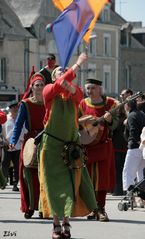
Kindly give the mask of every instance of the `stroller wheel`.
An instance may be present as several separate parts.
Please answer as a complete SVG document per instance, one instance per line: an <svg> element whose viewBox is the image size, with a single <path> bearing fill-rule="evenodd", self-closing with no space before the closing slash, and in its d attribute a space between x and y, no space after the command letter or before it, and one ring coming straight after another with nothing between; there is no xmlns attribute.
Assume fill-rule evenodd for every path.
<svg viewBox="0 0 145 239"><path fill-rule="evenodd" d="M128 209L128 204L126 203L124 203L124 211L127 211Z"/></svg>
<svg viewBox="0 0 145 239"><path fill-rule="evenodd" d="M119 211L123 211L124 209L124 203L120 202L118 204L118 209Z"/></svg>

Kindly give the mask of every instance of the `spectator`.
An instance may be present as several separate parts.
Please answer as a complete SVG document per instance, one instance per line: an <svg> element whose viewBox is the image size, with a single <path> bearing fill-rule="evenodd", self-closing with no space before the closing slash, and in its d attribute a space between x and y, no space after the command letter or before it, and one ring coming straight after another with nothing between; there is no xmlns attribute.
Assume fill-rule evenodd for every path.
<svg viewBox="0 0 145 239"><path fill-rule="evenodd" d="M137 98L137 103L138 109L143 111L145 114L145 95L144 93L141 97Z"/></svg>
<svg viewBox="0 0 145 239"><path fill-rule="evenodd" d="M45 79L45 84L47 84L52 83L52 79L51 74L53 70L57 67L56 62L56 58L54 54L50 53L49 52L47 59L47 65L39 71L44 77Z"/></svg>
<svg viewBox="0 0 145 239"><path fill-rule="evenodd" d="M124 134L124 130L125 124L124 126L124 121L126 118L126 114L124 109L124 105L122 105L118 110L118 117L119 119L117 128L113 131L112 140L114 149L115 157L116 176L116 182L114 190L112 195L115 196L123 195L124 194L123 189L122 178L122 174L125 160L127 149L127 142L124 138L123 132ZM134 92L130 89L123 89L121 92L120 96L122 103L126 100L126 98L132 95L133 93Z"/></svg>
<svg viewBox="0 0 145 239"><path fill-rule="evenodd" d="M130 190L135 183L135 179L137 176L137 181L139 182L143 177L143 169L145 166L145 160L143 160L142 152L140 148L139 149L140 141L140 137L142 130L145 125L145 114L137 108L137 101L135 100L129 100L125 105L125 110L127 114L127 119L125 122L125 132L124 134L126 139L128 143L128 148L125 160L125 162L123 170L123 187L124 191Z"/></svg>
<svg viewBox="0 0 145 239"><path fill-rule="evenodd" d="M18 107L18 101L11 101L9 104L9 113L7 116L7 120L5 124L3 124L3 128L4 146L4 156L2 162L2 170L5 177L8 181L8 175L11 162L13 163L14 174L13 191L19 191L18 185L19 179L19 160L20 152L22 144L22 138L20 137L16 145L15 144L15 149L12 150L12 152L9 148L9 141L11 136L12 136L16 118L17 117Z"/></svg>
<svg viewBox="0 0 145 239"><path fill-rule="evenodd" d="M127 89L123 89L121 92L120 97L122 101L122 102L128 97L132 95L133 95L133 93L132 89L128 88Z"/></svg>

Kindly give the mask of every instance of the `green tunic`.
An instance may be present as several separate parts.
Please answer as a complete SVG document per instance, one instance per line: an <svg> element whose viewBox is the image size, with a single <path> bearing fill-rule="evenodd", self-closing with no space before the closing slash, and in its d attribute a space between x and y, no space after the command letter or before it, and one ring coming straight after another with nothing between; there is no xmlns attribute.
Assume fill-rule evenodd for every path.
<svg viewBox="0 0 145 239"><path fill-rule="evenodd" d="M96 201L93 188L87 171L86 167L82 167L79 169L72 169L71 172L73 177L73 183L72 183L70 171L63 161L62 154L64 147L64 142L50 136L47 133L59 138L60 139L65 141L69 141L78 142L79 138L78 132L77 117L77 109L71 98L66 100L57 95L52 104L51 111L48 121L46 125L45 130L40 147L40 183L41 187L40 194L42 193L44 196L44 190L46 197L47 205L50 211L50 215L56 215L60 217L67 216L80 216L88 214L91 211L96 208ZM44 199L41 194L42 206L42 211L45 211L46 202L43 203ZM73 184L75 184L76 201L74 203ZM80 164L81 164L83 159L81 157Z"/></svg>

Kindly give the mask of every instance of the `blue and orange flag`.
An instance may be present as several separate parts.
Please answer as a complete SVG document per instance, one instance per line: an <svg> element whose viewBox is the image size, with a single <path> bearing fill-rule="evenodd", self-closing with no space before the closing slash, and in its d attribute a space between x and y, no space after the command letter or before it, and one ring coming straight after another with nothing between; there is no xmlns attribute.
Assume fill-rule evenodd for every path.
<svg viewBox="0 0 145 239"><path fill-rule="evenodd" d="M84 38L84 39L87 44L89 43L89 39L94 26L103 8L109 1L110 0L56 0L52 0L55 6L61 11L62 11L61 15L50 25L50 23L47 27L47 31L52 31L53 33L57 48L59 55L60 65L64 68L66 67L72 55L73 54L80 43L82 38Z"/></svg>

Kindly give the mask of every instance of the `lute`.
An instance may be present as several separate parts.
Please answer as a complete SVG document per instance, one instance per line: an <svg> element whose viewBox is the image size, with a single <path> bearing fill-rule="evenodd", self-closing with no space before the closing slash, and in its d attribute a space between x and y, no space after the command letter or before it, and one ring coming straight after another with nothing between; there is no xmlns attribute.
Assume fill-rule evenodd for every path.
<svg viewBox="0 0 145 239"><path fill-rule="evenodd" d="M79 123L82 124L86 122L87 120L91 120L92 117L92 122L93 123L88 123L86 127L85 127L79 131L80 136L80 140L81 144L86 145L91 144L93 141L97 143L101 137L103 130L100 125L101 123L105 123L104 115L96 119L93 119L94 118L90 115L85 115L79 118ZM117 113L115 112L120 109L119 108L126 104L129 100L133 100L137 98L142 96L143 94L142 92L138 92L130 96L122 102L118 104L114 108L109 110L108 112L112 114L112 115Z"/></svg>

